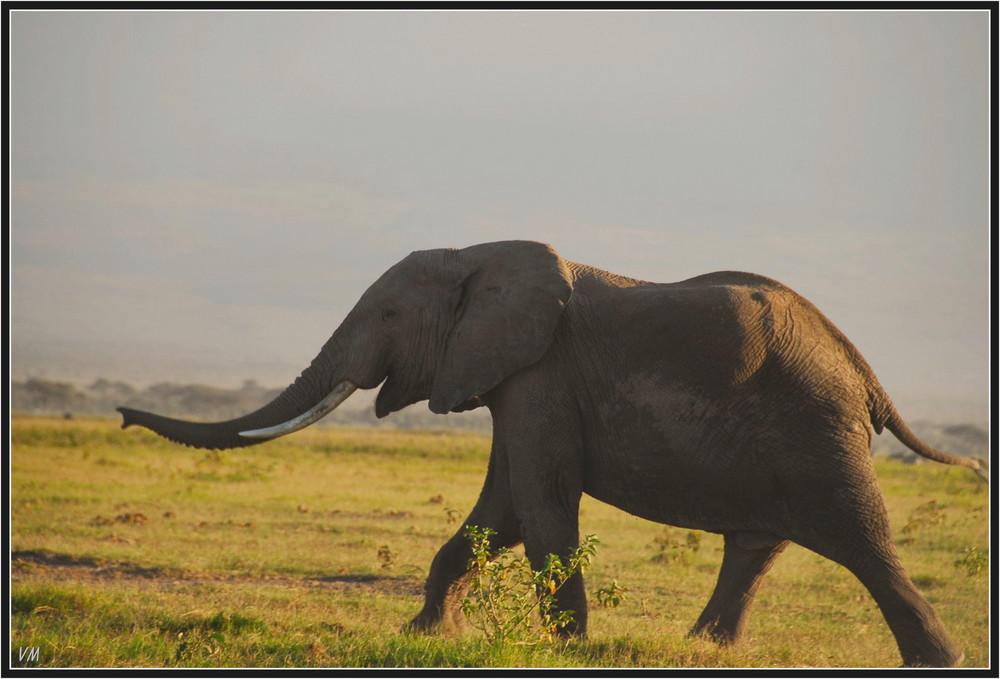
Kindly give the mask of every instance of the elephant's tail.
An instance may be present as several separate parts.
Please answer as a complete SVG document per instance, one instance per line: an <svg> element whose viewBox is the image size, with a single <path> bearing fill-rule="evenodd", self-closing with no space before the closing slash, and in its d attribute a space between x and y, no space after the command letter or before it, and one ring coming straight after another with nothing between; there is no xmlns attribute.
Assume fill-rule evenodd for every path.
<svg viewBox="0 0 1000 679"><path fill-rule="evenodd" d="M840 341L857 368L860 376L867 384L867 406L871 423L875 433L882 433L883 428L888 428L902 444L921 456L941 463L968 467L974 470L978 476L989 483L989 465L987 459L951 455L932 448L921 441L909 428L900 416L888 395L877 379L873 370L854 345L824 316L817 309L815 313L819 315L827 325L829 332Z"/></svg>
<svg viewBox="0 0 1000 679"><path fill-rule="evenodd" d="M964 466L973 469L979 477L989 483L989 465L987 460L969 457L951 455L932 448L921 441L909 428L893 407L884 424L896 437L904 445L921 456L944 464Z"/></svg>

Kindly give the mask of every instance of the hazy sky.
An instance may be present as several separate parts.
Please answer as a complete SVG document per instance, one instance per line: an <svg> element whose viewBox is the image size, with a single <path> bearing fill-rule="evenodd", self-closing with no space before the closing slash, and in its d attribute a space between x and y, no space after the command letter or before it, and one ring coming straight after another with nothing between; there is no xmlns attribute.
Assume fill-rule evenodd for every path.
<svg viewBox="0 0 1000 679"><path fill-rule="evenodd" d="M84 383L100 376L141 385L164 379L237 387L245 378L280 387L295 379L371 281L412 250L517 238L547 241L569 259L641 278L667 282L722 268L755 271L783 281L816 303L861 349L906 417L986 419L989 383L989 14L985 12L12 12L10 26L12 377L40 376Z"/></svg>

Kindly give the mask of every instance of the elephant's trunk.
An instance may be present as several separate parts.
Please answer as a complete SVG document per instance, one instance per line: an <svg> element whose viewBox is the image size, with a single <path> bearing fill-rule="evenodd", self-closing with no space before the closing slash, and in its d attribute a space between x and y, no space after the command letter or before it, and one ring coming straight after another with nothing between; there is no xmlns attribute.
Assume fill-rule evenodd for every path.
<svg viewBox="0 0 1000 679"><path fill-rule="evenodd" d="M315 422L333 410L358 388L353 382L339 378L331 380L330 360L326 357L333 352L331 340L309 367L285 390L272 401L253 413L225 422L203 423L180 420L123 407L116 408L123 416L123 428L133 425L143 426L172 441L197 448L224 449L253 445L303 428Z"/></svg>

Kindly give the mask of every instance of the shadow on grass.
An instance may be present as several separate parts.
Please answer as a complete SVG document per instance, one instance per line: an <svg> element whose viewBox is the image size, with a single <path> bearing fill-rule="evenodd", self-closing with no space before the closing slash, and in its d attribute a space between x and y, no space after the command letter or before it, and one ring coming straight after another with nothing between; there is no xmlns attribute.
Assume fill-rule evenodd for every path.
<svg viewBox="0 0 1000 679"><path fill-rule="evenodd" d="M81 577L116 577L197 581L265 581L272 584L302 585L308 583L319 583L338 588L364 588L391 595L408 596L421 596L423 592L423 578L414 575L357 573L304 577L265 575L251 575L189 572L178 568L155 566L142 566L131 562L102 560L86 556L78 556L46 550L19 550L11 552L12 570L23 572L37 566L54 569L66 569Z"/></svg>
<svg viewBox="0 0 1000 679"><path fill-rule="evenodd" d="M121 575L135 577L153 578L162 577L180 577L182 572L178 569L158 567L145 567L131 562L107 561L99 560L92 557L78 556L44 550L20 550L11 552L11 564L29 563L52 567L88 569L96 574L107 575Z"/></svg>
<svg viewBox="0 0 1000 679"><path fill-rule="evenodd" d="M423 579L411 576L362 573L312 577L307 579L316 582L324 583L346 587L366 586L372 589L395 595L418 596L424 594Z"/></svg>

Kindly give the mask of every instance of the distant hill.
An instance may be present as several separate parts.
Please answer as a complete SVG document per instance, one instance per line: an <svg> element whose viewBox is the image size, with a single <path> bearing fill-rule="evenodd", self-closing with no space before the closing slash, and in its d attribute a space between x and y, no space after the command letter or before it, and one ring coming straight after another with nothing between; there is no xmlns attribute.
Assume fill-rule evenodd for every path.
<svg viewBox="0 0 1000 679"><path fill-rule="evenodd" d="M115 407L126 406L168 416L209 421L228 420L248 413L272 401L283 389L268 389L251 380L244 383L241 388L230 390L195 384L183 385L161 383L139 390L124 382L99 379L82 388L70 383L36 379L11 382L11 409L14 413L95 416L117 416ZM390 415L380 420L364 397L354 397L363 407L341 407L323 419L322 424L331 425L407 429L460 429L489 432L491 425L489 414L485 409L446 416L435 415L425 408L413 407Z"/></svg>

